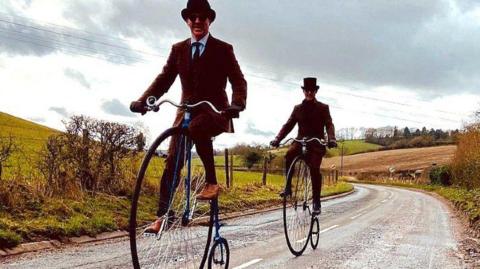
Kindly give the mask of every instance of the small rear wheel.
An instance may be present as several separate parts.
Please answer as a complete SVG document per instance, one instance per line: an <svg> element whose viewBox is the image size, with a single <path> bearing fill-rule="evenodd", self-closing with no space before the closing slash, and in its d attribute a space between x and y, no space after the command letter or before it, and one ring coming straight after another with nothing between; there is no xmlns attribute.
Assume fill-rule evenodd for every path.
<svg viewBox="0 0 480 269"><path fill-rule="evenodd" d="M312 221L311 235L310 238L311 247L314 249L316 249L318 245L319 241L320 229L319 221L318 217L314 217Z"/></svg>
<svg viewBox="0 0 480 269"><path fill-rule="evenodd" d="M208 267L209 269L216 268L223 268L228 269L229 265L229 254L230 256L229 248L227 240L223 238L219 238L219 239L215 241L210 251L208 262Z"/></svg>

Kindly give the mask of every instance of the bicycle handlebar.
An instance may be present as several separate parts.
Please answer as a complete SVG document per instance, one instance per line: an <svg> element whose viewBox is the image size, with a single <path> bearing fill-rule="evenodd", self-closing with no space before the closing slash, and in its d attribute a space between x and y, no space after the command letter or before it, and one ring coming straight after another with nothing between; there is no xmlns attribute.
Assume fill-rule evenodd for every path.
<svg viewBox="0 0 480 269"><path fill-rule="evenodd" d="M160 106L164 104L164 103L168 103L178 108L184 108L182 109L189 108L193 108L199 106L203 104L207 104L212 110L218 114L222 114L222 112L217 109L211 102L207 101L201 101L194 104L179 104L172 101L168 99L161 100L157 100L155 97L151 96L147 98L146 102L147 106L147 110L152 111L158 111Z"/></svg>
<svg viewBox="0 0 480 269"><path fill-rule="evenodd" d="M283 143L282 143L279 145L283 146L292 141L298 142L304 144L305 142L305 144L310 142L315 141L319 142L321 145L326 146L327 146L327 142L323 139L315 138L317 137L313 137L308 139L306 138L300 139L292 138L288 139Z"/></svg>

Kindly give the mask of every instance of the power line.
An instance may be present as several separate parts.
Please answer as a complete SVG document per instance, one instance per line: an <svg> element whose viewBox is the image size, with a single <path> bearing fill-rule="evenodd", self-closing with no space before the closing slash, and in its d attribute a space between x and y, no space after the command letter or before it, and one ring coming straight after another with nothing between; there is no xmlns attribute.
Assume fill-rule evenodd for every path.
<svg viewBox="0 0 480 269"><path fill-rule="evenodd" d="M2 35L0 32L0 36L2 36L8 39L10 39L22 42L30 43L35 45L38 46L59 50L67 54L74 56L81 56L88 57L100 60L104 60L105 61L106 59L102 57L97 57L93 55L77 52L67 50L62 47L47 45L29 40L22 39L9 36ZM124 65L130 66L132 65L131 63L117 62L116 63Z"/></svg>
<svg viewBox="0 0 480 269"><path fill-rule="evenodd" d="M99 43L108 46L135 51L138 52L156 56L161 57L166 57L165 55L155 54L150 53L125 47L114 45L109 43L101 42L86 38L79 37L71 34L61 33L53 31L46 29L41 29L41 28L9 21L4 20L0 19L0 22L5 22L25 27L29 27L38 30L45 31L57 34L79 39L87 41ZM415 107L410 104L383 99L379 98L360 95L349 92L348 93L336 90L331 90L332 91L344 95L352 96L373 101L382 102L401 106L410 107ZM298 86L298 84L293 82L265 77L253 74L246 73L246 75L259 78L293 85ZM433 111L454 115L460 115L460 114L452 112L441 110L436 109ZM35 20L29 19L33 21Z"/></svg>
<svg viewBox="0 0 480 269"><path fill-rule="evenodd" d="M14 25L32 29L39 31L47 32L52 34L59 35L66 37L77 39L89 42L101 44L102 45L130 51L132 51L152 56L157 57L166 57L163 55L157 54L131 48L117 45L101 41L94 40L89 38L81 37L68 33L64 33L42 28L37 26L33 26L25 24L15 22L3 19L0 18L0 22Z"/></svg>
<svg viewBox="0 0 480 269"><path fill-rule="evenodd" d="M19 18L20 20L32 22L36 24L43 25L49 25L53 28L55 28L68 31L78 32L78 33L82 32L89 35L93 35L110 39L114 39L119 40L125 42L126 40L119 37L114 36L101 33L97 33L93 32L66 26L53 23L41 20L26 17L12 14L9 14L4 12L0 12L1 16L5 17L4 18L8 17L8 19L15 18Z"/></svg>
<svg viewBox="0 0 480 269"><path fill-rule="evenodd" d="M64 33L38 27L1 19L0 22L6 23L23 27L31 28L32 29L66 37L82 40L120 49L128 50L159 57L166 57L159 54L155 54L139 50L137 50L127 47L120 46L105 42L95 40L88 38L81 37L68 33ZM18 39L7 37L18 41L31 43L35 45L57 49L73 55L79 55L105 60L105 59L86 54L82 54L77 52L72 52L64 50L63 45L69 46L75 49L88 50L93 53L102 54L106 54L110 56L120 56L126 59L130 58L139 61L144 62L137 58L136 59L126 55L120 54L110 54L86 47L81 47L75 44L64 42L56 40L53 45L62 45L61 47L59 47L33 42L31 40ZM403 103L379 98L366 96L334 90L330 90L339 94L346 95L378 102L382 102L407 107L416 107L409 104ZM265 77L254 74L246 73L246 75L266 80L298 86L298 83L296 83L289 81ZM457 122L457 120L450 119L423 114L423 116L450 121L451 122ZM454 113L435 109L433 111L455 115L459 115L458 113ZM395 111L404 113L406 111L389 109L388 111ZM23 34L25 33L9 29L12 31ZM37 41L46 42L43 40L37 39ZM393 117L391 118L402 119L397 117ZM28 39L32 39L34 38L28 37ZM418 112L415 116L419 116ZM401 120L407 120L406 118ZM121 62L120 62L122 64L126 64Z"/></svg>
<svg viewBox="0 0 480 269"><path fill-rule="evenodd" d="M33 40L44 44L46 43L48 44L61 45L57 47L60 50L65 47L68 47L73 49L77 49L81 51L85 51L88 53L99 54L109 56L116 56L133 61L145 63L147 62L143 58L139 58L118 53L111 51L106 52L104 51L99 51L98 49L79 45L60 40L50 40L50 42L40 37L36 36L24 36L27 34L20 31L10 29L6 30L0 29L0 31L8 34L8 38L11 36L15 36L28 39L26 40Z"/></svg>
<svg viewBox="0 0 480 269"><path fill-rule="evenodd" d="M369 100L373 101L386 103L403 106L408 107L417 108L419 108L410 104L409 104L378 98L349 93L344 92L333 89L328 89L331 91L339 94L346 95ZM252 74L246 73L246 75L266 80L278 82L285 84L297 86L298 88L299 84L297 83L285 80L270 78L254 74ZM434 109L431 111L436 111L438 112L450 114L457 116L461 114ZM447 120L451 121L455 121L457 120L447 119ZM403 112L405 111L397 110L399 112ZM433 116L428 116L431 117Z"/></svg>
<svg viewBox="0 0 480 269"><path fill-rule="evenodd" d="M394 116L387 116L375 113L368 112L370 115L374 115L385 118L389 118L407 121L410 122L422 124L422 122L412 120L398 117ZM61 47L57 47L45 45L37 43L27 40L16 39L11 37L6 37L9 38L14 39L20 41L32 43L36 45L52 48L57 49L62 49ZM350 111L354 110L350 108L345 108L337 106L332 106L332 107L344 110ZM82 56L91 57L97 59L105 60L105 59L86 54L81 54ZM390 110L387 111L393 111L405 113L404 111L390 109ZM443 119L452 122L456 122L455 120L447 119ZM74 55L79 53L72 52L70 54ZM432 118L434 117L427 115L423 115ZM292 82L285 82L291 84L295 84ZM363 113L367 113L367 112L357 111L358 112ZM130 65L130 64L121 63L121 64ZM1 32L0 35L1 37ZM255 76L258 77L260 76ZM414 115L417 116L419 115Z"/></svg>

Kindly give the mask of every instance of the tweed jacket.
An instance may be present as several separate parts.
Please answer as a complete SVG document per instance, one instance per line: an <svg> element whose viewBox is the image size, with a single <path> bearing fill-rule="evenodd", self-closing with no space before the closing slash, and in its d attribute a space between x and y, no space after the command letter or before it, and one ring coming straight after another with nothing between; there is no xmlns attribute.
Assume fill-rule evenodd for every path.
<svg viewBox="0 0 480 269"><path fill-rule="evenodd" d="M181 103L194 103L205 100L211 102L218 110L223 110L229 106L226 90L227 78L230 82L232 87L232 104L240 106L243 110L246 106L247 84L234 54L232 45L215 38L210 34L204 51L198 61L194 66L192 62L191 49L191 40L190 38L173 45L167 61L162 71L140 98L139 101L144 102L150 95L159 98L168 91L179 74L182 90ZM222 130L226 132L233 132L233 125L231 120L218 120ZM178 126L182 122L183 114L179 109L174 122L174 126ZM203 108L199 110L203 113L212 113L213 119L219 116L208 108Z"/></svg>
<svg viewBox="0 0 480 269"><path fill-rule="evenodd" d="M329 106L318 101L317 100L309 101L304 100L301 104L295 106L291 115L285 124L284 124L276 138L280 141L287 136L298 122L298 130L297 139L300 139L304 137L314 137L322 139L325 139L325 128L328 136L328 141L335 141L335 130L329 110Z"/></svg>

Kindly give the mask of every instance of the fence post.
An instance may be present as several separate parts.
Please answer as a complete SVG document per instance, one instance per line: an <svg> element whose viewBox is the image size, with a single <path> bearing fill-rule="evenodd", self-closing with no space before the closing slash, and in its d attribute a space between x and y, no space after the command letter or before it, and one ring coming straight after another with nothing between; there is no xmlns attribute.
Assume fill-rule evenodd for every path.
<svg viewBox="0 0 480 269"><path fill-rule="evenodd" d="M266 185L267 173L267 167L268 163L267 161L267 157L264 157L263 170L262 183L264 187Z"/></svg>
<svg viewBox="0 0 480 269"><path fill-rule="evenodd" d="M230 184L230 187L233 187L234 176L233 169L233 159L234 157L232 153L230 156L230 182L229 180Z"/></svg>
<svg viewBox="0 0 480 269"><path fill-rule="evenodd" d="M229 155L228 148L225 148L225 168L226 184L227 188L230 188L230 184L229 163Z"/></svg>

